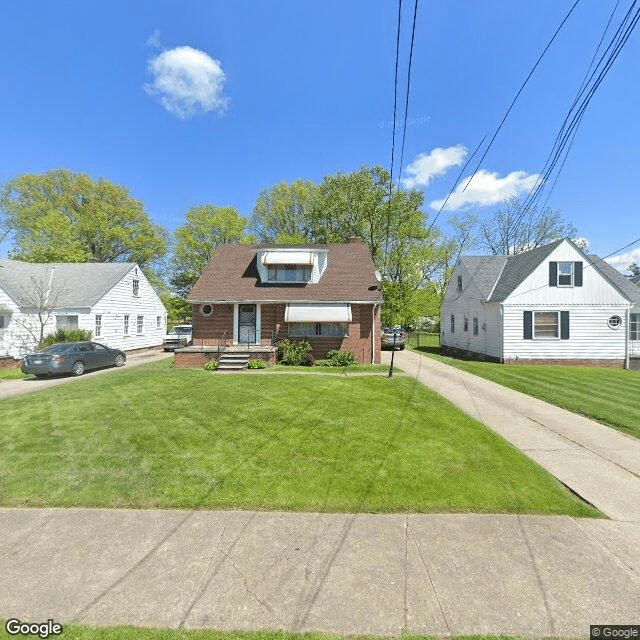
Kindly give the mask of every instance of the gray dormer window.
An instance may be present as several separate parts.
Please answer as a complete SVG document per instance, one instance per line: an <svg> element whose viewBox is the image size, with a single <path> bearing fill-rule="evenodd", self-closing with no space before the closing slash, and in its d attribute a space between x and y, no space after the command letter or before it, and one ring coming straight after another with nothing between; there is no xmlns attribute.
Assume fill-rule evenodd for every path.
<svg viewBox="0 0 640 640"><path fill-rule="evenodd" d="M457 278L457 292L460 293L461 293L463 289L462 282L462 275L459 275Z"/></svg>
<svg viewBox="0 0 640 640"><path fill-rule="evenodd" d="M291 265L274 265L268 267L268 281L273 282L309 282L311 279L311 267Z"/></svg>

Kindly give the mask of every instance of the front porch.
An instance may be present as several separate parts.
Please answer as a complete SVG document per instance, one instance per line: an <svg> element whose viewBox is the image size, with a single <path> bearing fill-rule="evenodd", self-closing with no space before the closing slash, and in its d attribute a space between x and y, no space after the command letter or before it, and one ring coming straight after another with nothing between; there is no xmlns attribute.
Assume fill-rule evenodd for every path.
<svg viewBox="0 0 640 640"><path fill-rule="evenodd" d="M262 359L269 365L275 365L277 357L277 347L269 345L258 345L260 344L248 345L194 345L175 350L175 367L201 367L209 361L214 360L220 362L224 356L232 356L236 358L257 359Z"/></svg>

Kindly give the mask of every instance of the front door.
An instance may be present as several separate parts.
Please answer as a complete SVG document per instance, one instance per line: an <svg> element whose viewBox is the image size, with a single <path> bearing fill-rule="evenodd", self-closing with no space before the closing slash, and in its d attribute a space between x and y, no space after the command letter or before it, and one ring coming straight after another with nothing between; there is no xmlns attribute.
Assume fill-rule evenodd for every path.
<svg viewBox="0 0 640 640"><path fill-rule="evenodd" d="M256 305L250 304L239 304L238 324L238 339L239 343L250 344L256 344Z"/></svg>

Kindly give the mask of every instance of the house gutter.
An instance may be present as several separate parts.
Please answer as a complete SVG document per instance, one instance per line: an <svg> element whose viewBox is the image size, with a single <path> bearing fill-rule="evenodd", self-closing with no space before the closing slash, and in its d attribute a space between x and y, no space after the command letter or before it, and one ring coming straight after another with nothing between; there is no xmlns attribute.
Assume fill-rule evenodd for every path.
<svg viewBox="0 0 640 640"><path fill-rule="evenodd" d="M372 307L372 347L371 360L371 364L375 364L375 313L376 307L378 303L375 303Z"/></svg>
<svg viewBox="0 0 640 640"><path fill-rule="evenodd" d="M630 319L630 310L628 307L625 311L625 363L624 368L629 370L629 339L630 323L629 325Z"/></svg>

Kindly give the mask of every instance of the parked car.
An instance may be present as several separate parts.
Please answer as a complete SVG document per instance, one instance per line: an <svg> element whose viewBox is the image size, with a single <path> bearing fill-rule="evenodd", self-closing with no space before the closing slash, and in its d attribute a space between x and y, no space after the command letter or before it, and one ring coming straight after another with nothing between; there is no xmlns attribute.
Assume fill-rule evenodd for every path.
<svg viewBox="0 0 640 640"><path fill-rule="evenodd" d="M54 344L39 351L27 354L22 358L21 369L23 373L33 374L37 377L68 373L79 376L88 370L111 366L123 366L126 360L126 356L124 352L118 349L114 349L98 343L87 341L63 343Z"/></svg>
<svg viewBox="0 0 640 640"><path fill-rule="evenodd" d="M402 328L398 327L388 328L390 327L382 327L381 346L383 348L404 350L406 343L407 333Z"/></svg>
<svg viewBox="0 0 640 640"><path fill-rule="evenodd" d="M175 325L165 336L163 342L163 347L164 351L169 351L174 350L182 346L185 346L191 342L192 338L192 325Z"/></svg>

